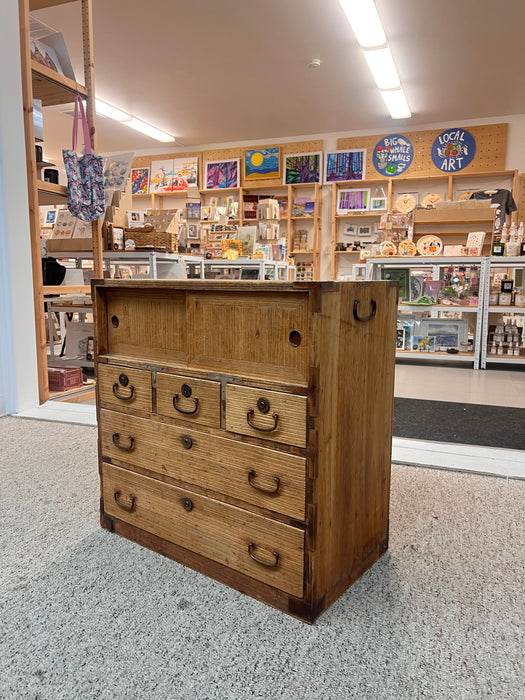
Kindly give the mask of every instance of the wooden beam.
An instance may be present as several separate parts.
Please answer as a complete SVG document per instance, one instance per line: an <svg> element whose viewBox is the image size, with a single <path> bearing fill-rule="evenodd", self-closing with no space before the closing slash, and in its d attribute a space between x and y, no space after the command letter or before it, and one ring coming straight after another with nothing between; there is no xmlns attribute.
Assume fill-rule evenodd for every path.
<svg viewBox="0 0 525 700"><path fill-rule="evenodd" d="M49 390L47 368L47 351L44 306L40 235L40 222L37 183L33 113L32 71L31 65L29 23L29 0L19 0L20 42L22 81L23 114L25 135L26 157L31 254L36 341L39 402L44 403L49 397Z"/></svg>
<svg viewBox="0 0 525 700"><path fill-rule="evenodd" d="M95 109L95 77L93 47L93 39L92 4L91 0L82 0L82 25L84 68L84 79L88 95L86 101L86 115L89 127L91 139L91 145L95 153L97 152L98 142L95 124L96 124ZM93 258L94 275L97 279L103 276L103 248L101 230L101 221L99 220L92 222Z"/></svg>

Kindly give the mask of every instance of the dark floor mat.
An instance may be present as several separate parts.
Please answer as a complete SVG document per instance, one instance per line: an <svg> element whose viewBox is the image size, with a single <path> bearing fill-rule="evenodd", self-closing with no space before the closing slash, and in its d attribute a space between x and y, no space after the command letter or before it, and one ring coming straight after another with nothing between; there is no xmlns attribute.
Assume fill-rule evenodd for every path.
<svg viewBox="0 0 525 700"><path fill-rule="evenodd" d="M394 436L399 437L431 441L478 445L520 450L525 450L525 409L450 402L395 398L394 407Z"/></svg>

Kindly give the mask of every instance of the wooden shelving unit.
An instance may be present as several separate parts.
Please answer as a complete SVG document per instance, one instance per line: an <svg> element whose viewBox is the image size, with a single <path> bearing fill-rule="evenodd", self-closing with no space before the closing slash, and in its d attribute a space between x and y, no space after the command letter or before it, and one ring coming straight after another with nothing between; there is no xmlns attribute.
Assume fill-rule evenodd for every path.
<svg viewBox="0 0 525 700"><path fill-rule="evenodd" d="M97 153L97 141L95 128L93 39L92 22L92 0L81 0L80 10L83 42L83 61L85 85L70 79L32 60L30 48L30 12L66 4L75 0L19 0L20 37L24 123L28 188L28 202L30 225L34 304L36 329L39 399L42 404L49 398L44 300L44 292L59 294L76 293L80 288L59 287L55 288L43 287L41 258L39 205L65 204L67 194L66 187L43 181L39 177L44 163L36 161L33 115L33 99L40 99L44 107L72 103L78 94L86 100L86 114L89 126L92 146ZM102 242L100 220L92 223L92 251L95 277L102 277ZM64 146L69 145L70 133L64 135ZM82 291L89 292L89 287L82 287Z"/></svg>
<svg viewBox="0 0 525 700"><path fill-rule="evenodd" d="M479 186L491 185L491 181L504 178L509 180L512 195L517 205L520 181L518 170L492 170L481 172L460 172L453 174L441 174L422 176L418 175L390 178L376 178L364 180L332 183L331 260L331 279L337 279L339 253L348 253L358 259L359 253L355 251L335 251L338 240L338 225L340 221L347 221L380 218L381 214L393 212L396 194L395 189L402 192L415 183L427 183L430 190L436 185L446 184L446 199L452 202L454 195L454 188L458 181L468 180L479 181ZM472 209L467 211L463 210L455 217L449 213L440 220L436 210L414 210L414 232L415 238L431 233L445 236L447 244L464 243L467 234L470 230L483 230L489 234L486 238L484 251L489 254L494 217L487 215L486 209ZM371 189L382 186L387 196L387 210L361 212L353 214L337 214L337 189ZM511 216L511 221L517 221L518 215L515 211ZM474 229L470 225L476 225Z"/></svg>

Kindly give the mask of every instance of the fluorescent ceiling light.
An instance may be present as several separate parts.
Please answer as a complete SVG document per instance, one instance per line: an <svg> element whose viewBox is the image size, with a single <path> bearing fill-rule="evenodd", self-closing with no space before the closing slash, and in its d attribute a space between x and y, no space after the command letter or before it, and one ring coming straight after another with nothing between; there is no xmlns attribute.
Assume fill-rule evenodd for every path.
<svg viewBox="0 0 525 700"><path fill-rule="evenodd" d="M172 136L161 130L133 117L129 120L121 122L124 125L134 129L144 134L162 142L170 142L175 141L175 137Z"/></svg>
<svg viewBox="0 0 525 700"><path fill-rule="evenodd" d="M96 113L109 118L113 119L117 121L123 121L130 120L132 116L98 99L95 99L95 105Z"/></svg>
<svg viewBox="0 0 525 700"><path fill-rule="evenodd" d="M411 112L407 102L402 88L392 90L382 90L381 94L386 105L393 119L402 119L411 117Z"/></svg>
<svg viewBox="0 0 525 700"><path fill-rule="evenodd" d="M176 141L174 137L159 129L136 118L131 115L96 98L95 103L96 113L117 121L124 125L162 142L171 142Z"/></svg>
<svg viewBox="0 0 525 700"><path fill-rule="evenodd" d="M361 47L366 48L378 47L384 45L387 41L385 33L375 5L374 0L339 0L342 7Z"/></svg>
<svg viewBox="0 0 525 700"><path fill-rule="evenodd" d="M384 90L400 88L400 80L389 47L372 50L366 50L363 52L378 88Z"/></svg>

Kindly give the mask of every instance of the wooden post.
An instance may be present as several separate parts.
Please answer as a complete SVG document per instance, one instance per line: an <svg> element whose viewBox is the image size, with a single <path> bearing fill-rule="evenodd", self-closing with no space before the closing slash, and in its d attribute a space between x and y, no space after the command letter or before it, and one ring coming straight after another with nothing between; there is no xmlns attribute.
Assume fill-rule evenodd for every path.
<svg viewBox="0 0 525 700"><path fill-rule="evenodd" d="M95 91L93 45L92 12L92 4L91 0L82 0L81 8L82 18L83 53L84 61L84 79L88 94L86 102L86 114L90 132L91 140L91 145L95 154L97 151L97 142L95 108ZM103 249L101 231L101 220L92 221L93 268L95 278L103 278L103 258L102 253Z"/></svg>
<svg viewBox="0 0 525 700"><path fill-rule="evenodd" d="M34 304L37 358L38 390L40 403L44 403L49 397L49 392L47 366L47 353L42 270L40 236L40 222L35 152L35 143L33 119L33 100L29 28L29 0L19 0L20 38L20 44L22 79L23 114L24 122L28 192L28 200Z"/></svg>
<svg viewBox="0 0 525 700"><path fill-rule="evenodd" d="M336 275L336 259L335 250L337 235L336 203L337 197L337 187L335 183L332 183L332 219L331 242L331 279L335 281Z"/></svg>

